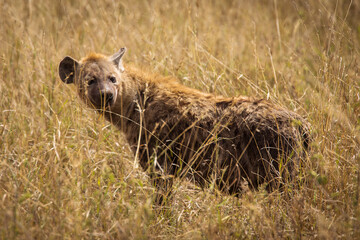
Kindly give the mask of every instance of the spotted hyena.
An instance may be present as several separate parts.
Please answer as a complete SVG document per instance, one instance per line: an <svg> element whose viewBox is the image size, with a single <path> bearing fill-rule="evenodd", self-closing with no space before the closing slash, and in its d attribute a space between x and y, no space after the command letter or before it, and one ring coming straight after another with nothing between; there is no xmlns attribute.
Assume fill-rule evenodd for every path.
<svg viewBox="0 0 360 240"><path fill-rule="evenodd" d="M110 57L99 54L91 54L79 61L67 56L59 64L59 74L62 82L75 84L79 95L87 105L95 109L125 134L126 138L143 169L149 172L153 183L158 189L159 200L170 190L174 177L188 177L202 188L212 182L219 190L229 194L239 194L246 179L250 188L256 189L259 185L265 183L268 189L273 189L282 185L296 174L299 163L308 145L308 123L298 115L264 100L245 97L228 98L202 92L182 85L171 77L165 77L140 70L130 65L123 65L122 59L127 49L123 48Z"/></svg>

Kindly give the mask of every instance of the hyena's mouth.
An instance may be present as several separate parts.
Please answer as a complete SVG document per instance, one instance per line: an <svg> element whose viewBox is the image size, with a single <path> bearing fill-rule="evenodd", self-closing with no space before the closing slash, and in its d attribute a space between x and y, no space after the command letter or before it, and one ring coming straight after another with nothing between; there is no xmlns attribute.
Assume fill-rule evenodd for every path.
<svg viewBox="0 0 360 240"><path fill-rule="evenodd" d="M90 95L89 99L93 107L99 110L100 111L104 111L109 110L114 106L115 102L115 96L112 94L109 94L105 95L100 95L92 97Z"/></svg>
<svg viewBox="0 0 360 240"><path fill-rule="evenodd" d="M105 97L103 101L104 101L105 108L106 107L111 107L114 103L114 96L112 95L108 95L110 96Z"/></svg>
<svg viewBox="0 0 360 240"><path fill-rule="evenodd" d="M114 102L114 98L111 94L111 96L109 96L105 98L103 98L100 106L102 110L110 110L113 105L114 105L115 101Z"/></svg>

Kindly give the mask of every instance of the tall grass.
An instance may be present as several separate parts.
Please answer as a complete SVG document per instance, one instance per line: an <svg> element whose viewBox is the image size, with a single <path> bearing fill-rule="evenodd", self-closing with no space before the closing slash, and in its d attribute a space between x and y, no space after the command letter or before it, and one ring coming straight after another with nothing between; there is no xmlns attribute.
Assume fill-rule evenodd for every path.
<svg viewBox="0 0 360 240"><path fill-rule="evenodd" d="M35 1L5 0L0 3L0 239L119 239L124 238L197 239L360 238L359 186L360 182L360 80L359 74L360 2L352 0L320 1L301 0L281 1L159 1L129 1ZM258 191L248 191L239 198L218 194L211 189L201 190L186 181L175 185L174 198L166 211L156 212L151 201L154 190L145 174L134 166L134 157L119 131L81 103L72 88L62 83L58 78L57 65L66 54L79 58L91 51L111 54L124 45L129 49L124 59L162 74L175 76L184 84L204 91L226 96L248 95L269 99L306 117L312 125L313 140L309 163L305 168L303 185L289 193L290 197Z"/></svg>

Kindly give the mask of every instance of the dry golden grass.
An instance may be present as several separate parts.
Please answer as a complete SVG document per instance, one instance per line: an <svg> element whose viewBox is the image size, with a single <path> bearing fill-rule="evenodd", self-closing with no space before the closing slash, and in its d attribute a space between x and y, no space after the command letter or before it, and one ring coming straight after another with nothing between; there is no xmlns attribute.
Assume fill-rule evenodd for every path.
<svg viewBox="0 0 360 240"><path fill-rule="evenodd" d="M0 239L253 239L261 238L272 239L286 238L295 239L360 238L359 186L360 182L360 80L359 74L360 28L360 1L265 0L249 1L152 1L138 0L110 1L37 1L5 0L0 3ZM174 199L163 211L154 210L151 200L154 191L145 174L133 164L134 158L121 135L117 130L80 102L71 86L64 85L58 78L57 65L66 54L79 59L91 50L111 55L123 45L129 50L124 60L166 75L172 75L188 86L226 96L249 95L270 99L306 117L312 123L314 139L308 161L300 177L303 181L301 187L288 193L247 192L240 198L222 195L211 189L203 191L188 183L180 183L175 186Z"/></svg>

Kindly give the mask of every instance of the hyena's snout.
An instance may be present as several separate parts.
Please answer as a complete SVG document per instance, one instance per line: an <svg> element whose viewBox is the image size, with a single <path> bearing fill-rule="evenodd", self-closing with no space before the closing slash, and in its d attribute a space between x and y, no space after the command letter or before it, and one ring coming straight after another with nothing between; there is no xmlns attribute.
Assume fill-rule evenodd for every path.
<svg viewBox="0 0 360 240"><path fill-rule="evenodd" d="M103 91L101 92L101 96L102 104L103 102L105 106L111 106L113 104L114 100L114 95L112 91Z"/></svg>
<svg viewBox="0 0 360 240"><path fill-rule="evenodd" d="M106 85L93 90L89 94L89 98L94 105L99 108L103 108L112 107L114 104L116 100L116 90L110 86L106 86Z"/></svg>

